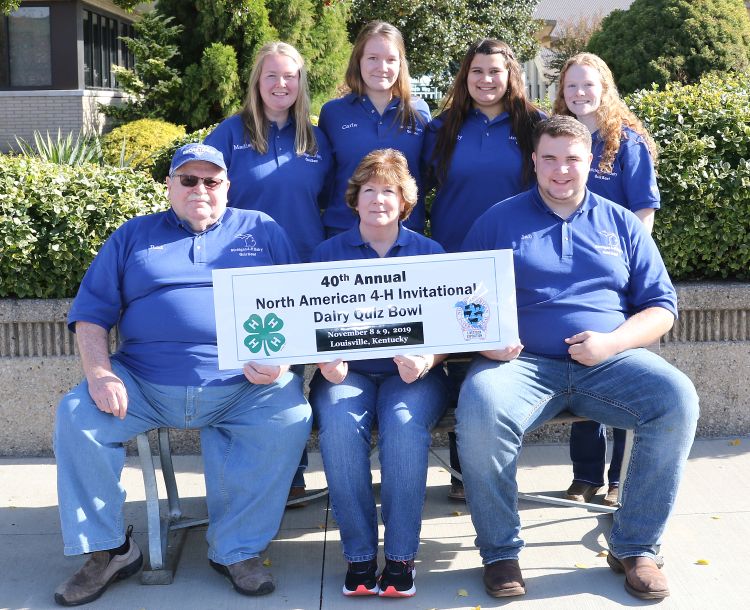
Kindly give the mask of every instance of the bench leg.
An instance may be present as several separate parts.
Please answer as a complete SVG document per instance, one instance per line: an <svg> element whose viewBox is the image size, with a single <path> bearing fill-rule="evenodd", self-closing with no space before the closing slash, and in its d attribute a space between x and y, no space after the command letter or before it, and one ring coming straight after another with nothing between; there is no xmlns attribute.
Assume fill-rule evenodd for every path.
<svg viewBox="0 0 750 610"><path fill-rule="evenodd" d="M169 516L171 520L178 520L182 515L179 499L171 453L171 447L169 437L169 429L164 427L158 429L158 439L161 467L166 487L169 512Z"/></svg>
<svg viewBox="0 0 750 610"><path fill-rule="evenodd" d="M622 493L631 457L634 437L634 430L630 429L626 429L625 442L618 489L618 504L622 505Z"/></svg>
<svg viewBox="0 0 750 610"><path fill-rule="evenodd" d="M170 448L167 428L160 428L158 432L162 471L167 489L169 514L161 517L154 461L151 451L147 434L143 433L137 436L138 449L144 481L146 499L148 534L148 559L141 573L141 584L171 584L187 532L185 526L177 528L181 514ZM194 521L190 525L205 524L206 520Z"/></svg>
<svg viewBox="0 0 750 610"><path fill-rule="evenodd" d="M437 452L433 446L431 445L429 449L430 452L437 461L449 472L451 476L461 481L463 481L461 473L452 468L450 464L443 459Z"/></svg>

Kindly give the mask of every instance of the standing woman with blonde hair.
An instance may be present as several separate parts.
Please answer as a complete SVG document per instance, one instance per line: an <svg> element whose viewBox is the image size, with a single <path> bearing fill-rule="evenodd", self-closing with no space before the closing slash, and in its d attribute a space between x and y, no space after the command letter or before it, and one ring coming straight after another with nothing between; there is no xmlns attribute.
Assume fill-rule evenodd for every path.
<svg viewBox="0 0 750 610"><path fill-rule="evenodd" d="M220 123L205 139L205 143L213 146L222 152L231 184L228 194L228 206L265 212L285 229L302 262L308 262L313 250L325 237L319 208L333 161L325 134L310 123L310 105L305 64L301 54L292 46L283 42L268 42L258 52L250 75L244 106L239 112ZM303 506L301 499L305 491L304 471L307 465L306 449L291 485L289 497L298 501L293 506ZM305 369L300 366L291 368L301 385ZM254 244L250 235L246 245L252 248Z"/></svg>
<svg viewBox="0 0 750 610"><path fill-rule="evenodd" d="M629 109L619 95L610 69L599 56L589 53L580 53L570 58L562 67L554 109L555 114L574 116L592 132L592 161L587 186L589 190L629 209L637 215L650 234L653 228L655 210L660 207L660 196L656 181L655 163L657 155L655 143L640 121ZM569 499L588 502L604 484L604 472L606 456L606 427L596 422L582 422L571 425L570 453L575 477L566 494ZM625 430L614 429L612 459L607 473L609 484L603 503L614 507L618 501L619 482L625 442Z"/></svg>
<svg viewBox="0 0 750 610"><path fill-rule="evenodd" d="M310 123L310 104L304 60L294 47L284 42L269 42L258 51L250 76L245 101L241 111L223 121L204 140L223 153L231 186L229 192L229 206L262 211L271 216L286 230L302 261L307 261L312 251L324 238L322 221L320 217L320 203L332 161L329 145L325 135Z"/></svg>
<svg viewBox="0 0 750 610"><path fill-rule="evenodd" d="M345 194L349 178L364 156L376 149L390 148L400 151L406 158L410 172L421 188L419 161L425 126L430 120L429 108L423 100L411 96L410 79L403 38L399 30L392 25L381 21L371 21L361 30L354 43L344 81L351 92L341 98L329 101L322 107L319 124L331 143L334 160L334 178L323 220L328 238L355 225L355 219L345 202ZM424 228L424 206L421 198L406 225L420 233Z"/></svg>

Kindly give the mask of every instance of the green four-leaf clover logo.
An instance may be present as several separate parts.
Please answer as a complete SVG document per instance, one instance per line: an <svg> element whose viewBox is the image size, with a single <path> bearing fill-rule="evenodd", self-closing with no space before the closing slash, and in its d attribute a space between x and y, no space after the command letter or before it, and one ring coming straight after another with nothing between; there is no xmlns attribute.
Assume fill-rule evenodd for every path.
<svg viewBox="0 0 750 610"><path fill-rule="evenodd" d="M257 314L253 314L247 319L243 325L244 329L249 333L243 342L252 353L259 353L262 348L266 356L270 356L269 349L274 353L279 351L285 343L285 336L279 332L283 327L284 323L275 313L268 313L264 320Z"/></svg>

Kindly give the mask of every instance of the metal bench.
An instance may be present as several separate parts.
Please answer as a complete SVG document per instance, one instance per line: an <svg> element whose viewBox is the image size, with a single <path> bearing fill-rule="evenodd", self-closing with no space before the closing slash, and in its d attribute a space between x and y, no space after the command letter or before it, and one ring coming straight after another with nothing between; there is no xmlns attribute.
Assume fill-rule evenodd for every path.
<svg viewBox="0 0 750 610"><path fill-rule="evenodd" d="M171 584L188 528L208 524L208 518L194 518L183 516L172 459L169 436L169 428L163 427L157 430L159 457L167 496L165 511L161 510L157 484L155 457L152 453L147 433L137 435L137 445L144 481L146 499L148 538L148 559L141 574L141 583L146 584ZM582 508L595 512L610 513L617 508L591 503L584 504L559 497L537 494L519 493L520 499L549 504ZM455 426L455 409L450 407L435 427L433 432L451 432ZM287 506L326 496L328 492L327 488L307 492L304 496L288 501ZM565 412L543 424L567 424L587 419ZM461 474L453 469L432 446L430 451L439 463L454 476L461 480ZM622 482L629 460L633 431L627 430Z"/></svg>

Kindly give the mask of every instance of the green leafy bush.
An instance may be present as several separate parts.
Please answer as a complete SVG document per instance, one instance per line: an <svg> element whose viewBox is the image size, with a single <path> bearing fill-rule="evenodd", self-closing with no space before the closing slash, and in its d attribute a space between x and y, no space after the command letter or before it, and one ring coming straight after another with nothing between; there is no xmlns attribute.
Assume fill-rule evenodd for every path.
<svg viewBox="0 0 750 610"><path fill-rule="evenodd" d="M83 165L74 167L54 164L20 156L0 156L0 193L0 297L36 298L58 298L74 296L86 269L104 241L114 229L131 217L166 209L168 205L164 187L155 183L147 176L129 169Z"/></svg>
<svg viewBox="0 0 750 610"><path fill-rule="evenodd" d="M173 140L184 135L185 131L184 127L156 119L139 119L115 128L102 138L102 151L105 162L118 167L123 166L130 166L150 173L153 163L152 155Z"/></svg>
<svg viewBox="0 0 750 610"><path fill-rule="evenodd" d="M723 77L709 76L694 85L669 85L663 90L656 88L635 93L626 99L631 109L642 119L659 146L658 182L662 197L662 209L657 213L654 235L673 279L721 279L750 280L750 74Z"/></svg>
<svg viewBox="0 0 750 610"><path fill-rule="evenodd" d="M729 71L744 72L750 67L750 20L744 0L635 0L628 10L615 10L602 20L601 28L591 36L587 49L600 56L610 67L621 92L630 93L655 83L664 86L671 82L694 84L704 75L714 71L725 73Z"/></svg>
<svg viewBox="0 0 750 610"><path fill-rule="evenodd" d="M177 149L186 144L191 143L202 142L209 133L215 129L216 124L189 133L175 139L158 150L154 152L152 159L151 174L153 179L157 182L163 183L169 172L172 157Z"/></svg>

